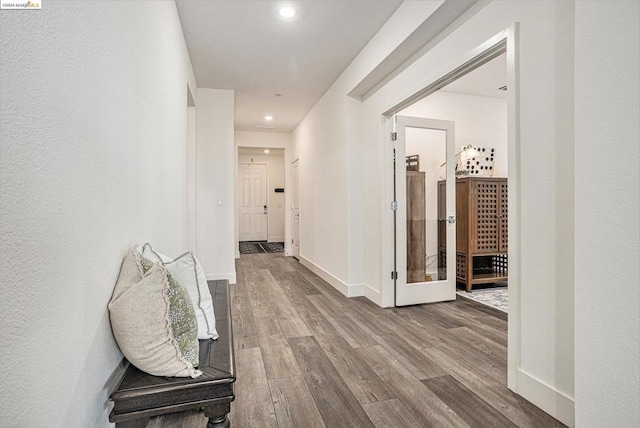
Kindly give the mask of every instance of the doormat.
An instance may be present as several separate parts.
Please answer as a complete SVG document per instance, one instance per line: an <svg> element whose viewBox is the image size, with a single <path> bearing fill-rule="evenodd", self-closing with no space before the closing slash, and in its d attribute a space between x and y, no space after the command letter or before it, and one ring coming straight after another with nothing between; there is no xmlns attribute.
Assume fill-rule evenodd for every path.
<svg viewBox="0 0 640 428"><path fill-rule="evenodd" d="M245 241L247 242L240 242L239 248L240 254L248 254L271 253L276 253L284 251L284 242L265 242L261 241L255 242Z"/></svg>
<svg viewBox="0 0 640 428"><path fill-rule="evenodd" d="M461 297L468 299L503 312L508 313L508 287L498 287L499 288L476 289L469 293L464 290L457 290L456 294Z"/></svg>

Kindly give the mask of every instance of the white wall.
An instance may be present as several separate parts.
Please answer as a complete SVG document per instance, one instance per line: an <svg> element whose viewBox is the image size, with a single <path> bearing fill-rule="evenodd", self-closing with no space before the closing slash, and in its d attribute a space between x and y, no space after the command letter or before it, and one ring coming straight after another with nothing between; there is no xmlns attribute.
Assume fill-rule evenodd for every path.
<svg viewBox="0 0 640 428"><path fill-rule="evenodd" d="M285 193L275 193L274 188L285 188L284 155L260 155L238 154L238 163L251 163L264 164L267 166L268 180L267 184L268 228L267 238L268 242L284 242L284 231L286 206L285 201Z"/></svg>
<svg viewBox="0 0 640 428"><path fill-rule="evenodd" d="M238 187L238 176L237 172L238 154L238 147L280 148L284 150L284 185L285 189L284 200L284 233L285 255L291 256L291 211L286 208L291 206L291 193L287 190L291 188L290 179L290 168L291 164L296 158L293 157L292 143L292 135L287 133L267 132L235 131L235 160L234 165L236 165L235 180L235 186ZM236 222L235 233L235 257L240 258L238 245L239 237L238 227ZM236 218L238 218L237 203L236 204Z"/></svg>
<svg viewBox="0 0 640 428"><path fill-rule="evenodd" d="M235 262L235 242L234 230L235 226L234 159L234 91L226 90L198 88L197 119L197 255L209 280L216 279L228 279L233 285L236 281Z"/></svg>
<svg viewBox="0 0 640 428"><path fill-rule="evenodd" d="M360 102L346 95L372 70L421 24L441 3L437 1L409 1L403 3L385 25L355 59L306 116L293 133L293 159L299 158L300 199L301 261L348 297L364 294L365 266L365 234L365 222L364 187L377 184L365 180L365 171L371 167L366 158L363 150L365 141L362 137L362 107Z"/></svg>
<svg viewBox="0 0 640 428"><path fill-rule="evenodd" d="M639 64L640 40L640 4L636 1L605 2L576 0L575 149L575 219L576 253L575 326L576 360L575 364L576 426L591 427L623 427L640 426L640 348L639 235L639 198L640 132L638 119L640 115Z"/></svg>
<svg viewBox="0 0 640 428"><path fill-rule="evenodd" d="M187 199L186 203L187 219L187 248L197 254L197 201L196 197L197 191L197 161L196 157L197 143L197 114L195 105L187 107L187 147L186 151L187 161Z"/></svg>
<svg viewBox="0 0 640 428"><path fill-rule="evenodd" d="M115 386L122 356L112 336L107 307L128 244L149 241L166 252L183 250L186 244L186 86L195 83L174 2L93 2L57 1L44 3L41 11L1 11L0 16L0 273L1 376L0 425L11 427L108 427L109 394Z"/></svg>

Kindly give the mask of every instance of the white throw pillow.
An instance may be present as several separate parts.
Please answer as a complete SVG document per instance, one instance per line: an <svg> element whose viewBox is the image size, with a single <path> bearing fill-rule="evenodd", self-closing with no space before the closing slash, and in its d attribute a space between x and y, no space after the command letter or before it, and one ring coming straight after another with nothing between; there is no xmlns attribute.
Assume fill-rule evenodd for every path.
<svg viewBox="0 0 640 428"><path fill-rule="evenodd" d="M124 259L112 298L108 305L113 334L122 352L130 362L141 370L156 376L198 377L201 373L197 368L199 361L199 344L197 338L197 322L192 303L186 290L173 278L166 268L140 258L139 253L131 247Z"/></svg>
<svg viewBox="0 0 640 428"><path fill-rule="evenodd" d="M172 260L171 258L155 251L149 243L142 245L138 250L143 257L153 262L164 266L169 272L188 292L193 304L197 319L198 325L198 339L217 339L219 336L216 330L215 323L215 318L212 297L210 293L205 274L200 264L195 256L192 252L187 252Z"/></svg>

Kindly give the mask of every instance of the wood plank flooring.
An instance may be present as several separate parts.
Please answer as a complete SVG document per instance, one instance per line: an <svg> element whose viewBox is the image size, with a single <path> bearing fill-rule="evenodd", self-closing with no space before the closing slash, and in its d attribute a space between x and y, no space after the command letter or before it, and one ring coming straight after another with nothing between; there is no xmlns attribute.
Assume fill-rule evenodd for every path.
<svg viewBox="0 0 640 428"><path fill-rule="evenodd" d="M242 255L236 262L238 284L231 286L232 311L237 372L236 399L231 406L230 421L233 428L260 427L391 427L563 427L561 423L506 388L507 350L506 321L503 316L468 300L403 308L381 309L363 297L348 299L296 261L279 253ZM204 428L208 422L203 413L195 411L152 418L148 428Z"/></svg>

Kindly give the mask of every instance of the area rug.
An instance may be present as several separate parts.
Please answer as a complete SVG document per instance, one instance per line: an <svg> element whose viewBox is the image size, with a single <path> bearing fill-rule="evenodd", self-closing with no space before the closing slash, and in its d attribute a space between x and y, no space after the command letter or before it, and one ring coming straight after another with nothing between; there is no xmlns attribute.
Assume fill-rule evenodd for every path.
<svg viewBox="0 0 640 428"><path fill-rule="evenodd" d="M251 242L247 241L245 242L240 242L239 248L240 254L248 254L271 253L276 253L284 251L284 242L265 242L261 241Z"/></svg>
<svg viewBox="0 0 640 428"><path fill-rule="evenodd" d="M464 290L457 290L456 294L462 297L482 304L506 313L508 312L508 287L499 287L497 288L475 289L470 293L469 293Z"/></svg>

